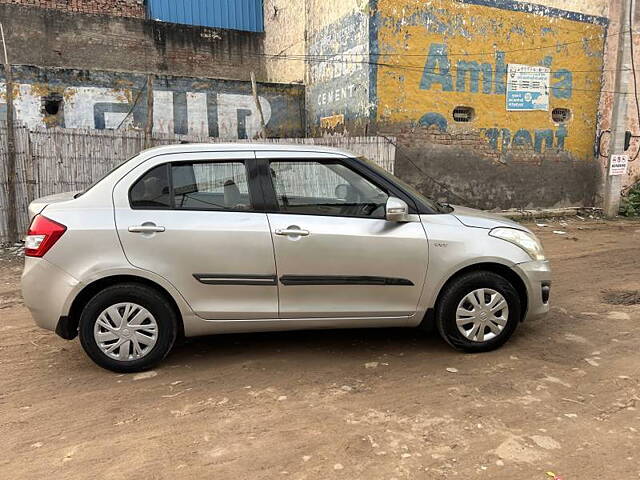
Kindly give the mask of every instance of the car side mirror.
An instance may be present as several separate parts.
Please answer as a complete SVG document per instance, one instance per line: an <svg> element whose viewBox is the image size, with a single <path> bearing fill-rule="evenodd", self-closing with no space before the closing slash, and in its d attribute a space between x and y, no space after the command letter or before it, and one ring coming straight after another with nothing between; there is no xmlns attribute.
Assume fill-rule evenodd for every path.
<svg viewBox="0 0 640 480"><path fill-rule="evenodd" d="M388 197L386 204L386 220L393 222L406 222L410 221L409 213L409 209L407 203L400 199L396 197Z"/></svg>

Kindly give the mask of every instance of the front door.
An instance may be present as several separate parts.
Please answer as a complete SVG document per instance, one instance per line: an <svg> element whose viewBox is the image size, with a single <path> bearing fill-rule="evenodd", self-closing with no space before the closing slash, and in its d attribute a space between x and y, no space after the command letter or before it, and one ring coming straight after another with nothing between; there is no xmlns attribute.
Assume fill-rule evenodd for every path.
<svg viewBox="0 0 640 480"><path fill-rule="evenodd" d="M113 190L117 230L125 255L132 265L159 274L175 286L197 314L206 319L222 319L277 318L278 301L272 240L266 214L256 211L256 201L260 202L260 189L249 181L251 168L255 168L254 152L211 152L206 153L163 156L143 163L124 178Z"/></svg>
<svg viewBox="0 0 640 480"><path fill-rule="evenodd" d="M415 313L426 274L428 259L428 248L424 228L419 221L403 223L385 221L385 205L390 193L340 158L297 159L293 158L272 158L276 155L257 151L258 158L264 158L262 166L270 178L264 189L271 192L274 204L268 216L274 245L278 273L280 318L307 318L406 317Z"/></svg>

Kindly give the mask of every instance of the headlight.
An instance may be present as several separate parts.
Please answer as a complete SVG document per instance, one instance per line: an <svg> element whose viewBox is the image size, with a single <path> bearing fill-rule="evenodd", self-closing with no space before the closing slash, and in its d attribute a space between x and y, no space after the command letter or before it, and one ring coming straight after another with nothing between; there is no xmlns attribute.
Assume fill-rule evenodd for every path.
<svg viewBox="0 0 640 480"><path fill-rule="evenodd" d="M512 228L502 227L492 229L489 233L489 235L509 242L521 248L534 260L545 260L545 256L541 245L538 239L532 234Z"/></svg>

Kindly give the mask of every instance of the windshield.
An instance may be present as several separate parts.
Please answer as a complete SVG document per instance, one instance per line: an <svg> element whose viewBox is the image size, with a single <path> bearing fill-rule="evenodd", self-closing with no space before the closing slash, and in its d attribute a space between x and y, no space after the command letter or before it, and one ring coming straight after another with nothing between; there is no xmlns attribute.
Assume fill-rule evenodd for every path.
<svg viewBox="0 0 640 480"><path fill-rule="evenodd" d="M136 154L128 159L109 170L97 180L93 182L93 183L83 190L75 195L74 194L74 198L77 198L81 196L97 185L99 183L114 172L124 165L133 158L139 154Z"/></svg>
<svg viewBox="0 0 640 480"><path fill-rule="evenodd" d="M413 187L384 169L373 162L362 156L358 157L358 159L364 162L383 176L392 182L400 185L406 191L433 210L439 213L448 213L453 210L451 207L441 205L441 204L425 196L419 192Z"/></svg>

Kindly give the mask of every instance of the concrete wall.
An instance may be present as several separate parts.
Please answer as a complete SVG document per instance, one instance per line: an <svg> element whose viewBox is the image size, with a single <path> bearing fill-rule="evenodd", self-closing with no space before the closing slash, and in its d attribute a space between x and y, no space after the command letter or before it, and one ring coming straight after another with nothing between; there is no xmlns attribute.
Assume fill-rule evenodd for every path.
<svg viewBox="0 0 640 480"><path fill-rule="evenodd" d="M609 9L610 24L609 29L610 34L606 40L603 76L603 90L599 107L599 116L598 137L601 137L601 147L598 157L599 165L603 176L607 174L607 166L608 160L612 109L614 98L615 83L616 55L618 44L622 36L615 33L621 31L628 36L629 26L627 20L623 25L619 25L619 12L620 2L629 0L619 0L611 2ZM627 105L627 130L631 131L633 135L640 135L640 124L634 94L640 94L640 36L637 32L640 19L640 2L636 1L635 9L633 15L635 65L638 73L634 92L633 75L629 79L629 85L625 90L631 94L626 97ZM636 138L631 141L630 149L626 153L632 159L637 158L629 164L628 174L623 177L622 186L624 191L640 181L640 155L636 156L640 149L640 138ZM632 65L626 65L625 68L630 69ZM599 191L600 196L603 191Z"/></svg>
<svg viewBox="0 0 640 480"><path fill-rule="evenodd" d="M144 0L0 0L0 4L10 4L58 10L73 13L79 13L98 14L139 18L145 18L146 13Z"/></svg>
<svg viewBox="0 0 640 480"><path fill-rule="evenodd" d="M146 121L146 76L132 73L46 68L20 66L14 68L14 102L17 119L30 127L47 126L106 129L123 128L143 128ZM260 122L250 82L174 76L156 76L154 84L154 132L201 135L225 138L254 138L259 132ZM260 83L257 89L269 135L276 137L295 137L304 135L304 86ZM6 115L6 104L4 77L3 73L0 77L0 115ZM58 105L52 109L52 102Z"/></svg>
<svg viewBox="0 0 640 480"><path fill-rule="evenodd" d="M640 138L633 138L629 149L626 153L630 155L632 163L630 163L628 173L623 180L623 188L626 190L633 185L640 182ZM627 130L631 131L633 135L640 137L640 116L635 101L635 97L628 96L627 121ZM640 96L640 35L634 33L633 39L634 41L634 52L636 71L637 72L635 90L633 88L633 77L630 78L629 87L629 91L634 93ZM640 16L640 8L636 7L637 12L636 17ZM637 20L634 24L634 32L637 32Z"/></svg>
<svg viewBox="0 0 640 480"><path fill-rule="evenodd" d="M265 26L264 41L264 50L266 54L266 73L268 81L289 83L294 82L303 83L305 78L305 52L306 4L305 0L265 0L263 9Z"/></svg>
<svg viewBox="0 0 640 480"><path fill-rule="evenodd" d="M593 159L607 19L580 13L508 0L434 0L427 3L416 0L378 0L372 19L377 36L373 50L379 53L372 77L376 82L371 86L377 109L373 117L378 131L399 134L423 171L451 185L453 190L463 192L469 203L486 208L499 208L594 204L598 171ZM508 63L545 66L551 69L550 102L549 111L507 111L505 103L506 72ZM396 171L429 193L434 189L425 182L425 176L399 155ZM469 123L454 122L452 112L456 106L471 106L476 114ZM550 112L555 107L569 108L572 116L567 123L554 123ZM530 179L533 189L521 183L520 178ZM406 132L427 130L410 136Z"/></svg>
<svg viewBox="0 0 640 480"><path fill-rule="evenodd" d="M266 80L264 49L264 34L171 24L140 19L71 13L48 9L2 4L0 8L0 19L4 24L11 63L52 67L160 73L244 80L249 80L251 71L255 72L258 80Z"/></svg>

